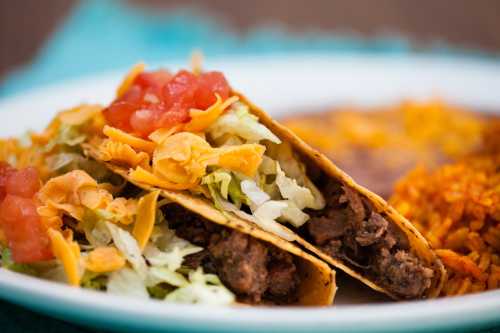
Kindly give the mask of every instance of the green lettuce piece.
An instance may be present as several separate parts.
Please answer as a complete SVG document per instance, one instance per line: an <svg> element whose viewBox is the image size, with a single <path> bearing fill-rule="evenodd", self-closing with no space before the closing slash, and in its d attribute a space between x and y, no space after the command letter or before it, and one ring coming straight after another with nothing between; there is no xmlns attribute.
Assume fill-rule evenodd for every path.
<svg viewBox="0 0 500 333"><path fill-rule="evenodd" d="M210 173L202 178L202 184L207 185L208 188L215 205L217 209L223 210L220 201L221 199L228 200L228 199L238 207L240 207L242 203L248 203L248 199L241 190L240 181L233 173L222 169L220 169Z"/></svg>
<svg viewBox="0 0 500 333"><path fill-rule="evenodd" d="M79 126L73 126L65 124L61 124L58 129L58 131L56 134L43 148L46 153L52 151L55 147L60 146L67 148L76 147L80 150L78 146L86 140L86 135L81 133Z"/></svg>
<svg viewBox="0 0 500 333"><path fill-rule="evenodd" d="M105 223L105 220L100 217L96 212L86 208L84 212L83 218L81 223L87 240L89 244L95 247L108 245L111 241L112 237Z"/></svg>
<svg viewBox="0 0 500 333"><path fill-rule="evenodd" d="M81 282L81 287L89 289L92 289L101 291L105 291L108 280L108 277L104 274L103 274L87 271L86 270L82 277Z"/></svg>
<svg viewBox="0 0 500 333"><path fill-rule="evenodd" d="M28 264L23 264L17 263L13 260L11 250L7 248L2 249L1 258L1 266L6 269L20 273L21 273L34 276L38 276L38 273L36 269Z"/></svg>
<svg viewBox="0 0 500 333"><path fill-rule="evenodd" d="M236 300L234 294L225 287L222 284L218 277L212 274L205 274L201 268L198 269L189 273L189 281L190 283L173 291L166 296L165 300L170 302L187 303L194 304L199 303L217 305L227 305L232 303Z"/></svg>
<svg viewBox="0 0 500 333"><path fill-rule="evenodd" d="M155 299L163 300L168 294L174 290L174 287L171 286L165 283L161 283L154 286L148 287L147 286L147 290L150 296Z"/></svg>
<svg viewBox="0 0 500 333"><path fill-rule="evenodd" d="M241 103L235 103L232 109L217 119L215 123L208 128L208 132L211 138L216 139L228 134L232 135L236 135L250 142L258 142L262 140L270 140L268 141L278 144L282 141L265 126L259 122L258 118L250 113L248 105Z"/></svg>
<svg viewBox="0 0 500 333"><path fill-rule="evenodd" d="M242 206L240 205L243 203L247 204L248 203L248 199L245 195L241 190L241 187L240 182L237 178L233 177L228 187L228 194L231 202L237 206L238 208Z"/></svg>

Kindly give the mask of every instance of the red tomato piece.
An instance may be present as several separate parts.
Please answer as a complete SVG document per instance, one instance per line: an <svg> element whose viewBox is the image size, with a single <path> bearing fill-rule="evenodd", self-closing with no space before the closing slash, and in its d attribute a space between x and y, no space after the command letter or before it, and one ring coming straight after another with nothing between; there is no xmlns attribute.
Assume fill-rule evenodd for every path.
<svg viewBox="0 0 500 333"><path fill-rule="evenodd" d="M138 85L140 87L145 91L148 90L154 93L159 95L164 85L172 79L172 75L168 71L164 69L159 70L150 72L144 72L138 75L134 81L134 85Z"/></svg>
<svg viewBox="0 0 500 333"><path fill-rule="evenodd" d="M165 69L152 72L144 72L137 76L133 84L123 96L114 102L103 112L108 124L128 132L133 132L145 137L158 128L173 126L190 120L189 113L190 108L206 109L216 101L215 94L219 94L222 99L228 99L230 92L230 88L223 74L219 72L208 72L197 76L187 70L181 70L173 76Z"/></svg>
<svg viewBox="0 0 500 333"><path fill-rule="evenodd" d="M134 132L139 134L144 137L146 137L157 128L156 125L156 121L159 116L160 112L156 110L150 109L139 109L133 113L130 119L130 123L132 128Z"/></svg>
<svg viewBox="0 0 500 333"><path fill-rule="evenodd" d="M6 186L8 179L12 174L16 172L16 170L7 163L3 161L0 161L0 201L3 200L6 195Z"/></svg>
<svg viewBox="0 0 500 333"><path fill-rule="evenodd" d="M168 109L174 105L174 104L179 103L184 107L188 107L194 105L194 95L196 91L197 87L197 77L193 74L185 70L181 70L166 84L163 90L163 98Z"/></svg>
<svg viewBox="0 0 500 333"><path fill-rule="evenodd" d="M144 96L144 92L142 88L140 86L136 85L132 85L122 96L112 103L122 102L126 102L134 104L140 104L142 101Z"/></svg>
<svg viewBox="0 0 500 333"><path fill-rule="evenodd" d="M50 247L50 241L48 236L42 225L36 209L36 205L33 199L24 198L19 196L8 194L5 198L0 206L0 223L3 231L7 239L8 245L12 252L13 260L19 263L28 263L51 259L53 256Z"/></svg>
<svg viewBox="0 0 500 333"><path fill-rule="evenodd" d="M224 76L221 72L214 71L210 72L207 72L200 75L198 81L198 86L195 95L196 104L196 108L204 110L214 104L216 100L216 93L220 95L223 100L228 98L230 93L230 88L228 83Z"/></svg>
<svg viewBox="0 0 500 333"><path fill-rule="evenodd" d="M132 128L130 124L130 118L133 113L141 107L137 104L126 102L119 101L113 103L102 112L108 124L112 126L128 132L132 132Z"/></svg>
<svg viewBox="0 0 500 333"><path fill-rule="evenodd" d="M157 128L169 128L175 125L189 121L190 117L189 116L188 109L186 106L179 103L175 103L167 112L161 114L157 122Z"/></svg>
<svg viewBox="0 0 500 333"><path fill-rule="evenodd" d="M31 167L27 167L29 168L22 169L11 174L6 183L6 193L18 196L25 198L32 198L39 189L40 187L40 182L38 172L35 168Z"/></svg>

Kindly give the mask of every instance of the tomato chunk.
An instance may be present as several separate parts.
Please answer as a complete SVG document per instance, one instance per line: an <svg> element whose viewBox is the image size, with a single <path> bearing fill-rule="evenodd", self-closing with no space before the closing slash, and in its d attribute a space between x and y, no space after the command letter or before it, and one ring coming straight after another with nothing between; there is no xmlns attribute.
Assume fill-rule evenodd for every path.
<svg viewBox="0 0 500 333"><path fill-rule="evenodd" d="M17 171L11 174L6 183L6 192L9 194L16 195L25 198L32 198L39 189L40 187L40 182L38 172L35 168L29 166L28 168Z"/></svg>
<svg viewBox="0 0 500 333"><path fill-rule="evenodd" d="M0 206L0 223L7 239L8 245L12 252L13 260L19 263L28 263L51 259L53 256L50 247L50 241L47 234L42 225L38 214L36 210L36 205L33 199L25 198L16 195L8 194L7 195Z"/></svg>
<svg viewBox="0 0 500 333"><path fill-rule="evenodd" d="M37 212L37 207L33 198L40 186L40 182L37 170L33 168L22 169L18 171L11 167L6 163L0 163L0 189L3 194L2 201L0 205L0 226L5 235L8 245L12 252L13 260L20 263L27 263L50 259L53 257L51 252L49 239Z"/></svg>
<svg viewBox="0 0 500 333"><path fill-rule="evenodd" d="M188 107L194 103L194 97L197 87L197 77L193 74L185 70L180 70L165 86L163 92L163 96L167 107L171 107L176 104Z"/></svg>
<svg viewBox="0 0 500 333"><path fill-rule="evenodd" d="M223 100L228 98L230 93L230 87L223 74L220 72L213 71L213 72L204 73L199 77L197 90L195 96L196 104L196 108L204 110L214 104L216 100L216 93L220 95Z"/></svg>
<svg viewBox="0 0 500 333"><path fill-rule="evenodd" d="M139 109L133 113L130 119L130 124L134 132L141 136L145 137L156 129L156 123L159 115L158 111L150 109Z"/></svg>
<svg viewBox="0 0 500 333"><path fill-rule="evenodd" d="M161 69L160 70L149 72L144 72L138 75L134 81L134 84L139 86L144 90L151 89L152 93L159 94L164 85L172 79L172 75L167 70Z"/></svg>
<svg viewBox="0 0 500 333"><path fill-rule="evenodd" d="M186 70L182 70L172 76L166 69L152 72L144 72L138 75L129 89L119 98L103 111L107 123L122 130L146 137L156 129L174 126L180 123L184 123L190 121L189 110L195 108L204 110L211 106L216 100L216 94L220 95L223 100L230 96L230 87L223 74L219 72L207 72L198 76Z"/></svg>
<svg viewBox="0 0 500 333"><path fill-rule="evenodd" d="M140 107L136 104L130 103L129 102L120 101L112 104L110 106L103 110L103 114L108 124L112 126L128 132L132 132L132 128L130 124L130 116Z"/></svg>
<svg viewBox="0 0 500 333"><path fill-rule="evenodd" d="M133 85L118 99L113 103L123 102L127 102L133 104L139 105L142 101L144 97L145 93L143 89L138 85Z"/></svg>
<svg viewBox="0 0 500 333"><path fill-rule="evenodd" d="M4 199L6 195L6 186L8 179L12 174L16 172L17 171L13 168L7 163L3 161L0 161L0 201Z"/></svg>

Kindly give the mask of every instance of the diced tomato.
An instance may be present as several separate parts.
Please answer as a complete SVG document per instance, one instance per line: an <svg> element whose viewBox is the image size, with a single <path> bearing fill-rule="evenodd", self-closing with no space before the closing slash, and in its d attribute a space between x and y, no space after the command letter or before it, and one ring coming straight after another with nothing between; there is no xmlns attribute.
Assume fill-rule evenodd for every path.
<svg viewBox="0 0 500 333"><path fill-rule="evenodd" d="M163 96L165 103L168 108L172 107L176 103L186 107L194 104L194 97L197 87L197 77L193 74L185 70L181 70L166 84L163 90Z"/></svg>
<svg viewBox="0 0 500 333"><path fill-rule="evenodd" d="M130 119L130 124L134 132L144 137L147 137L147 135L155 130L157 124L157 120L159 116L159 112L155 110L149 109L139 109L133 113Z"/></svg>
<svg viewBox="0 0 500 333"><path fill-rule="evenodd" d="M3 161L0 161L0 201L3 200L6 195L6 186L8 179L16 170L13 168L7 163Z"/></svg>
<svg viewBox="0 0 500 333"><path fill-rule="evenodd" d="M27 167L29 168L22 169L11 174L6 183L6 193L26 198L32 198L39 189L40 187L40 182L38 172L35 168L31 167Z"/></svg>
<svg viewBox="0 0 500 333"><path fill-rule="evenodd" d="M12 252L13 260L19 263L28 263L45 260L50 260L53 256L50 247L50 242L48 236L41 223L40 218L36 210L36 205L33 199L25 198L16 195L8 194L0 205L0 223L3 231L7 239L8 245Z"/></svg>
<svg viewBox="0 0 500 333"><path fill-rule="evenodd" d="M223 100L228 98L230 93L230 89L229 85L224 76L221 72L213 71L201 74L198 80L198 85L195 96L196 108L204 110L214 104L216 100L216 93L220 95Z"/></svg>
<svg viewBox="0 0 500 333"><path fill-rule="evenodd" d="M143 88L147 88L153 86L162 87L168 82L172 79L172 75L168 71L164 69L160 69L160 70L148 72L143 72L137 76L135 80L134 79L134 84L136 84Z"/></svg>
<svg viewBox="0 0 500 333"><path fill-rule="evenodd" d="M128 132L132 132L132 128L130 124L130 117L139 107L138 105L132 103L119 101L111 104L110 106L103 110L103 114L108 124L112 126L123 130Z"/></svg>
<svg viewBox="0 0 500 333"><path fill-rule="evenodd" d="M108 124L128 132L132 132L146 137L157 128L170 127L190 120L189 113L190 108L206 109L216 101L216 93L223 99L229 98L230 88L223 74L219 72L208 72L197 76L183 69L173 76L168 71L160 70L152 72L144 72L138 75L130 88L107 108L103 112Z"/></svg>
<svg viewBox="0 0 500 333"><path fill-rule="evenodd" d="M160 115L157 122L157 128L169 128L178 124L185 123L190 119L188 111L186 107L178 103L173 106L166 112Z"/></svg>
<svg viewBox="0 0 500 333"><path fill-rule="evenodd" d="M160 94L162 89L166 83L172 79L172 75L166 69L161 69L156 71L150 72L144 72L138 75L134 81L134 85L138 85L143 90L151 89L154 94Z"/></svg>
<svg viewBox="0 0 500 333"><path fill-rule="evenodd" d="M144 96L144 92L142 88L140 86L136 85L132 85L118 100L113 103L122 102L127 102L133 104L140 104L142 101Z"/></svg>

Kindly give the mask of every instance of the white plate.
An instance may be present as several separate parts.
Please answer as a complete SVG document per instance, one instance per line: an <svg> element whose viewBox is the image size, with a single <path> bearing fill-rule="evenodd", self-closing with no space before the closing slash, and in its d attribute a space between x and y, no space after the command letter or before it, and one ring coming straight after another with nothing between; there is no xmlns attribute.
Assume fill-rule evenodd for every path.
<svg viewBox="0 0 500 333"><path fill-rule="evenodd" d="M171 304L154 301L141 301L110 296L86 290L80 290L0 270L0 297L56 317L102 328L121 330L197 330L208 331L233 330L248 331L258 329L278 331L322 331L343 330L358 331L421 330L447 328L483 327L500 324L500 291L487 292L475 295L437 300L399 303L371 303L384 299L346 278L338 280L339 296L335 307L321 309L281 308L220 308ZM293 110L315 110L335 104L371 105L393 103L405 98L419 98L440 97L450 102L484 110L500 110L500 96L495 89L500 86L500 65L493 62L423 57L361 57L304 55L302 56L220 60L207 63L206 68L223 70L234 87L248 95L250 99L277 117L288 114ZM0 136L23 134L27 129L41 130L57 111L81 103L109 103L124 72L89 77L45 87L4 99L0 103L3 120L0 124ZM177 64L168 64L168 68L178 68Z"/></svg>

